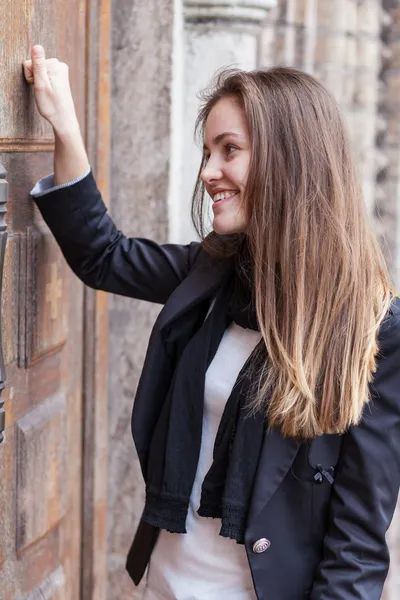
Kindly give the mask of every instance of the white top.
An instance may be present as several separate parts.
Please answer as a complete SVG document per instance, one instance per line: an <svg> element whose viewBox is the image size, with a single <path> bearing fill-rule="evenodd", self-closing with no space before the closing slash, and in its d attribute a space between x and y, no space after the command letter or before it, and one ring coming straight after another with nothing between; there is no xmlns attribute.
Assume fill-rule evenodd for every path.
<svg viewBox="0 0 400 600"><path fill-rule="evenodd" d="M212 463L213 446L225 405L240 371L260 339L260 332L242 328L232 323L225 333L214 358L207 371L205 381L205 397L201 449L186 522L187 534L176 534L161 530L151 557L143 600L220 600L225 597L231 600L257 600L244 545L235 543L236 541L219 535L221 520L198 516L202 482Z"/></svg>

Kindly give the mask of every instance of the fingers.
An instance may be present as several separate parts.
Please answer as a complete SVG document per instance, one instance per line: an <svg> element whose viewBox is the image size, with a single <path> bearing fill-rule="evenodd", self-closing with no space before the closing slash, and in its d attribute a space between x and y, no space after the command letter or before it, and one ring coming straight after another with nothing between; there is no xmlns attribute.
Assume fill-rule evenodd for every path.
<svg viewBox="0 0 400 600"><path fill-rule="evenodd" d="M32 60L28 59L30 60L25 60L23 63L23 69L25 78L28 83L33 84L34 82L33 71Z"/></svg>
<svg viewBox="0 0 400 600"><path fill-rule="evenodd" d="M45 52L43 46L39 45L35 45L32 50L32 68L35 88L39 89L43 89L50 86L50 82L47 71L46 65Z"/></svg>
<svg viewBox="0 0 400 600"><path fill-rule="evenodd" d="M68 69L68 67L65 63L61 63L57 58L44 59L45 70L50 81L52 75L54 75L60 68L60 67ZM23 61L23 69L25 78L29 84L33 84L35 81L34 64L31 58L27 60ZM41 59L39 55L39 69L43 69L40 65ZM34 48L42 48L37 46ZM40 74L39 79L40 81ZM37 66L37 60L36 63Z"/></svg>

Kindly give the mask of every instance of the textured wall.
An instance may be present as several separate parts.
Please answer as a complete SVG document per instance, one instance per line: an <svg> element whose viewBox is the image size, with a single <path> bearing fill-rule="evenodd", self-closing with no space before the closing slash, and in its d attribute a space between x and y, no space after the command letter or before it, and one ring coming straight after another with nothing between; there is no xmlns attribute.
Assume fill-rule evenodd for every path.
<svg viewBox="0 0 400 600"><path fill-rule="evenodd" d="M262 48L262 63L264 67L280 64L294 66L312 73L332 91L339 102L348 124L356 155L364 188L365 198L373 224L385 253L395 283L400 289L400 94L400 0L334 0L330 1L302 0L279 0L276 8L270 14L264 28ZM388 534L392 562L384 596L385 600L398 599L400 590L400 506Z"/></svg>
<svg viewBox="0 0 400 600"><path fill-rule="evenodd" d="M118 226L126 234L166 241L168 233L167 208L170 134L170 97L173 2L168 0L115 0L113 4L112 55L112 143L111 212ZM130 434L130 413L150 330L160 307L114 296L111 299L110 325L109 432L109 498L108 521L108 600L133 600L134 588L124 569L126 555L141 510L143 492L138 463Z"/></svg>

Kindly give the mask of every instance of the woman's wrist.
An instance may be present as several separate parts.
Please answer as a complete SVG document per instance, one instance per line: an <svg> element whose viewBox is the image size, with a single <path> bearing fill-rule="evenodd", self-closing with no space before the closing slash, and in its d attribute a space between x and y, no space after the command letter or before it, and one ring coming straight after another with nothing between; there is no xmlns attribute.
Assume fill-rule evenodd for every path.
<svg viewBox="0 0 400 600"><path fill-rule="evenodd" d="M56 185L66 183L79 177L89 169L89 163L85 147L79 127L77 128L73 127L71 123L62 130L55 130L54 174Z"/></svg>
<svg viewBox="0 0 400 600"><path fill-rule="evenodd" d="M81 134L80 126L77 117L64 117L60 115L59 117L55 118L52 122L53 131L56 138L63 140L63 137L67 139Z"/></svg>

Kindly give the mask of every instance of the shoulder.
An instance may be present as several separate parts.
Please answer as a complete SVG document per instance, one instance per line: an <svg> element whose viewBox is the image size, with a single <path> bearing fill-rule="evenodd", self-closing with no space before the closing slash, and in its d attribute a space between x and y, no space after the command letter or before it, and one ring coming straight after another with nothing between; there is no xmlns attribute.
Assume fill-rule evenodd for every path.
<svg viewBox="0 0 400 600"><path fill-rule="evenodd" d="M225 264L227 261L227 259L215 257L205 250L203 246L200 242L191 242L189 245L189 266L191 271L201 265L203 267L207 267L211 269L219 265Z"/></svg>
<svg viewBox="0 0 400 600"><path fill-rule="evenodd" d="M377 367L373 382L374 387L384 386L385 391L389 385L395 393L398 399L400 394L400 297L394 297L387 314L381 325L379 332L378 340Z"/></svg>
<svg viewBox="0 0 400 600"><path fill-rule="evenodd" d="M189 254L189 263L190 269L195 268L205 257L203 256L208 254L204 250L200 242L193 241L188 244Z"/></svg>
<svg viewBox="0 0 400 600"><path fill-rule="evenodd" d="M381 325L379 333L379 345L383 344L390 347L396 348L397 347L400 352L400 297L395 296L393 299L386 316Z"/></svg>

